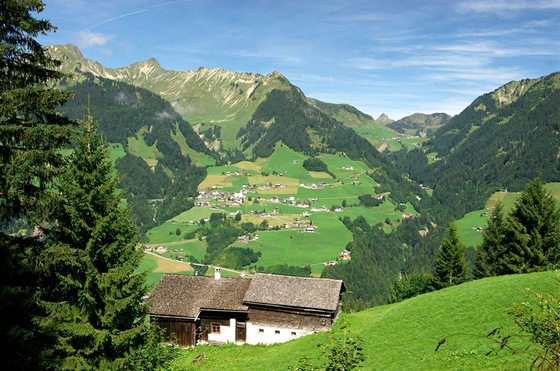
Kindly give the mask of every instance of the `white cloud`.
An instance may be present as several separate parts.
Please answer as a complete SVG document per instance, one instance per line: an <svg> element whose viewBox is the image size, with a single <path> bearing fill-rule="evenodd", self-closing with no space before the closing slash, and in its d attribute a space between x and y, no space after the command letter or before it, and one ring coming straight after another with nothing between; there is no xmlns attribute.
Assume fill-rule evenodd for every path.
<svg viewBox="0 0 560 371"><path fill-rule="evenodd" d="M467 12L471 11L481 13L490 13L506 15L510 11L529 10L539 10L560 9L560 2L556 0L495 0L493 1L481 0L475 1L467 1L459 3L459 10Z"/></svg>
<svg viewBox="0 0 560 371"><path fill-rule="evenodd" d="M157 112L155 115L156 119L160 120L165 119L169 119L174 118L174 115L166 111L161 111L163 112Z"/></svg>
<svg viewBox="0 0 560 371"><path fill-rule="evenodd" d="M79 36L79 40L77 41L77 45L82 48L83 47L101 46L105 45L108 41L109 37L101 34L92 32L88 30L85 30L80 32Z"/></svg>

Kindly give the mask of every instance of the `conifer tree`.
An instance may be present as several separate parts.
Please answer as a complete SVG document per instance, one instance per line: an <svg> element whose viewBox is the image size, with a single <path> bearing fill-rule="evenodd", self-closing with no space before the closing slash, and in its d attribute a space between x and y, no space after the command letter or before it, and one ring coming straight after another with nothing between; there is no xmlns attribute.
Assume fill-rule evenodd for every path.
<svg viewBox="0 0 560 371"><path fill-rule="evenodd" d="M503 209L503 205L500 201L493 210L488 220L487 227L483 232L483 242L478 248L478 252L476 260L474 274L478 278L493 276L498 275L497 264L498 259L504 252L504 246L503 246L505 230L505 218Z"/></svg>
<svg viewBox="0 0 560 371"><path fill-rule="evenodd" d="M45 192L63 159L58 150L66 145L70 134L69 127L70 121L56 113L55 109L67 99L67 92L47 86L49 82L65 76L55 69L60 63L49 56L34 38L40 33L44 34L55 29L49 21L36 19L31 14L43 11L43 3L39 0L24 1L12 0L3 0L0 4L0 201L3 205L0 217L11 219L17 217L32 218L31 222L41 221L45 217L38 212L48 210Z"/></svg>
<svg viewBox="0 0 560 371"><path fill-rule="evenodd" d="M42 245L42 241L31 233L34 227L47 220L51 198L50 184L65 161L59 150L67 144L70 135L69 120L55 113L55 109L66 100L67 93L51 87L49 83L64 76L56 68L59 64L49 56L35 39L38 34L45 34L55 29L49 21L34 18L43 10L43 2L39 0L1 0L0 5L0 317L0 334L3 344L3 353L10 357L1 357L0 369L36 369L37 352L44 340L41 334L35 331L31 320L36 310L37 280L35 274L34 254ZM27 227L28 233L23 236L15 234L14 225Z"/></svg>
<svg viewBox="0 0 560 371"><path fill-rule="evenodd" d="M70 164L61 175L59 184L60 196L53 213L57 222L46 231L47 247L41 254L39 261L41 267L40 284L44 288L40 302L45 311L45 316L38 320L39 327L53 339L53 346L43 351L42 356L44 368L68 369L123 369L146 343L153 332L152 325L146 321L146 307L142 305L146 290L144 274L133 275L141 259L142 252L138 250L134 227L126 211L119 204L120 199L113 165L109 159L94 125L88 119L76 138L77 146L70 157Z"/></svg>
<svg viewBox="0 0 560 371"><path fill-rule="evenodd" d="M552 269L558 267L560 263L560 209L556 209L556 203L553 197L544 187L537 177L525 187L508 219L507 233L504 239L504 245L505 251L500 264L502 268L500 274L518 273Z"/></svg>
<svg viewBox="0 0 560 371"><path fill-rule="evenodd" d="M459 239L455 222L451 222L447 230L447 234L443 239L440 246L440 251L436 258L436 264L433 284L434 288L439 289L459 284L465 282L467 279L467 264L464 254L466 246L459 241Z"/></svg>

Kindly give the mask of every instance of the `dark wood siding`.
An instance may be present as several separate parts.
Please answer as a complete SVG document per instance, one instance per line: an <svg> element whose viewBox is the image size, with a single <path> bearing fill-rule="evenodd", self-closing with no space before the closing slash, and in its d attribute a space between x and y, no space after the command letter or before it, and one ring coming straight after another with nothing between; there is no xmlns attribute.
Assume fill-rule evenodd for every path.
<svg viewBox="0 0 560 371"><path fill-rule="evenodd" d="M334 319L332 313L312 313L301 310L273 308L250 308L248 321L256 325L261 325L280 328L303 329L314 331L327 331L331 329Z"/></svg>
<svg viewBox="0 0 560 371"><path fill-rule="evenodd" d="M195 323L191 321L167 319L156 319L156 324L165 329L165 334L168 340L171 334L175 334L176 339L179 345L184 346L192 346L196 345L196 327Z"/></svg>

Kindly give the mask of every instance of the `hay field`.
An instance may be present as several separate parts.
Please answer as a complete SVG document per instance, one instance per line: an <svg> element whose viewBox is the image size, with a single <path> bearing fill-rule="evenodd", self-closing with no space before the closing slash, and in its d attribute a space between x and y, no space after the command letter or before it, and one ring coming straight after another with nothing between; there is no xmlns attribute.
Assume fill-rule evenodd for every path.
<svg viewBox="0 0 560 371"><path fill-rule="evenodd" d="M205 179L200 185L200 187L221 186L225 188L232 187L233 183L229 180L226 179L230 176L224 175L208 175Z"/></svg>
<svg viewBox="0 0 560 371"><path fill-rule="evenodd" d="M189 263L184 262L176 261L158 256L154 254L149 254L154 257L154 259L157 264L157 268L154 269L153 272L158 273L158 272L169 273L175 273L182 272L193 271L193 269Z"/></svg>

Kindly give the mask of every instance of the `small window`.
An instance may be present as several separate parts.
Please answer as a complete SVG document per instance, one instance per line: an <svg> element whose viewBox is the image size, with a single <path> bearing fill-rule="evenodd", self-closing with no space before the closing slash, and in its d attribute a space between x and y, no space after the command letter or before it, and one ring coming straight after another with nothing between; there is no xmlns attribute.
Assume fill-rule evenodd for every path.
<svg viewBox="0 0 560 371"><path fill-rule="evenodd" d="M292 331L291 334L292 336L296 336L296 332Z"/></svg>
<svg viewBox="0 0 560 371"><path fill-rule="evenodd" d="M220 332L220 324L218 323L212 323L211 326L211 333L215 333L219 334Z"/></svg>
<svg viewBox="0 0 560 371"><path fill-rule="evenodd" d="M275 330L275 334L280 334L280 330Z"/></svg>
<svg viewBox="0 0 560 371"><path fill-rule="evenodd" d="M260 328L259 328L258 332L260 333L264 333L264 329Z"/></svg>

